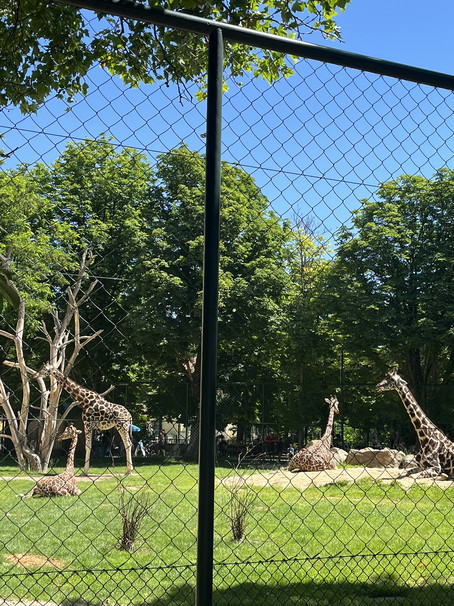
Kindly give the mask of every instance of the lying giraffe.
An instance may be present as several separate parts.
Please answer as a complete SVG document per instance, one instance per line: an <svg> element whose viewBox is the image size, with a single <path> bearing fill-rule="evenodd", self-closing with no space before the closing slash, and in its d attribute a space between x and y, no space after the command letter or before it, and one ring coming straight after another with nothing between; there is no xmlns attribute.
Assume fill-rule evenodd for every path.
<svg viewBox="0 0 454 606"><path fill-rule="evenodd" d="M420 478L440 477L445 479L449 476L454 475L454 445L440 429L428 418L419 405L407 385L406 381L399 376L397 372L394 370L389 372L385 379L376 385L376 389L380 392L391 390L396 390L399 394L417 434L422 449L415 456L416 463L421 470L415 477Z"/></svg>
<svg viewBox="0 0 454 606"><path fill-rule="evenodd" d="M67 377L59 370L50 364L45 364L36 377L52 376L82 407L82 420L84 424L86 451L84 469L84 474L88 475L92 442L92 434L94 429L104 431L112 428L116 428L123 442L126 451L127 469L127 475L133 471L132 456L132 443L130 437L130 429L132 422L131 414L124 406L107 401L98 393L83 387Z"/></svg>
<svg viewBox="0 0 454 606"><path fill-rule="evenodd" d="M35 496L49 497L58 496L76 496L82 493L77 486L74 469L74 457L78 436L82 432L76 428L71 423L57 439L59 441L70 439L72 440L69 450L65 471L57 475L51 476L45 476L39 479L35 486L26 496L27 498Z"/></svg>
<svg viewBox="0 0 454 606"><path fill-rule="evenodd" d="M322 471L328 469L336 469L336 463L333 455L330 449L331 446L332 432L334 420L334 414L339 414L339 405L337 397L333 396L325 399L329 406L329 416L327 426L325 432L320 440L315 441L299 451L293 456L289 463L288 471Z"/></svg>

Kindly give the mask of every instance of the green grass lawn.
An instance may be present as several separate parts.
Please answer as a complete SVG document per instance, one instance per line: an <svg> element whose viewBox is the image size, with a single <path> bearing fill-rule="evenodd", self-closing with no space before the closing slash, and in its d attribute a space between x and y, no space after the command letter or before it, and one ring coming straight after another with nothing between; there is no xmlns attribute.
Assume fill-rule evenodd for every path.
<svg viewBox="0 0 454 606"><path fill-rule="evenodd" d="M451 561L454 549L454 489L417 486L405 491L398 483L384 484L371 480L362 480L354 484L343 482L322 487L312 487L302 492L292 487L280 488L270 485L245 489L253 496L246 519L246 535L241 543L233 540L230 525L231 488L217 482L215 494L214 572L215 604L261 605L266 594L266 606L300 603L315 605L372 604L395 597L399 604L432 604L436 598L441 604L454 602L454 565ZM0 596L8 599L19 598L98 604L193 604L197 553L197 465L153 460L137 464L134 475L124 476L125 467L106 468L100 464L92 466L90 473L101 477L95 481L79 481L80 497L23 499L16 495L27 492L34 484L13 467L0 466L0 476L15 476L14 480L0 481ZM121 488L131 498L140 501L147 495L152 508L144 521L132 553L120 550L122 523L120 511ZM218 480L234 473L230 468L218 466Z"/></svg>

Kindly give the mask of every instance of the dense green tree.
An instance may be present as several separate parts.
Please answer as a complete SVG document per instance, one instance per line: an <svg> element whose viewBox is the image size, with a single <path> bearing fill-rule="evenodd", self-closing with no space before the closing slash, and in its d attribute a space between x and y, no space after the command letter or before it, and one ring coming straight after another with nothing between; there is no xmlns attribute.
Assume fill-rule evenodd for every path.
<svg viewBox="0 0 454 606"><path fill-rule="evenodd" d="M2 226L4 232L3 253L11 246L17 251L18 283L32 302L39 301L34 320L49 320L51 311L61 316L69 310L65 287L73 281L82 252L89 249L91 258L80 286L82 294L91 288L77 312L77 330L86 335L101 334L99 338L88 341L70 374L97 391L103 391L111 382L128 384L127 406L145 406L153 416L195 420L199 398L205 162L203 157L183 146L160 156L154 168L142 154L130 149L117 149L114 142L102 137L97 141L88 140L70 144L53 164L18 169L5 174L5 201L22 200L21 214L11 212L6 204ZM295 407L287 384L297 384L294 396L298 407L301 402L301 386L304 382L305 423L308 419L307 402L318 400L311 419L317 418L325 393L319 395L311 386L326 379L331 343L325 335L317 336L320 320L317 304L319 275L325 272L324 244L277 217L251 176L238 167L222 163L221 252L219 307L219 424L280 423L294 421ZM42 267L43 277L35 284L30 273L32 266ZM323 373L315 360L321 356L325 360ZM36 359L49 354L38 348ZM112 393L112 400L119 401L120 391Z"/></svg>
<svg viewBox="0 0 454 606"><path fill-rule="evenodd" d="M81 320L86 328L104 331L101 338L86 349L91 358L79 363L79 370L94 389L100 388L104 381L111 381L116 378L124 381L129 361L124 359L125 343L130 337L127 325L129 292L133 287L134 267L139 257L143 256L147 237L147 217L153 213L148 207L152 204L153 170L144 155L130 148L117 149L113 141L102 137L96 141L88 139L78 143L70 143L56 161L50 166L39 164L30 171L30 176L41 196L50 202L53 208L52 220L58 225L70 225L79 238L76 251L88 246L94 257L90 270L97 283L85 307Z"/></svg>
<svg viewBox="0 0 454 606"><path fill-rule="evenodd" d="M55 220L53 202L41 195L36 183L24 166L13 170L4 170L0 172L0 253L9 259L8 268L27 305L27 318L28 330L36 330L40 323L43 314L55 300L56 290L52 290L51 283L57 289L61 289L68 285L68 272L74 271L78 264L77 257L72 254L71 247L77 247L80 237L67 223ZM13 309L4 307L2 312L7 315Z"/></svg>
<svg viewBox="0 0 454 606"><path fill-rule="evenodd" d="M198 399L199 383L203 240L204 178L204 159L183 146L160 157L156 173L158 185L155 195L161 213L154 220L150 241L150 257L145 259L138 273L136 294L146 305L136 305L132 323L136 326L142 355L161 367L155 377L174 386L176 379L190 383L192 397L189 414L194 414ZM224 162L222 169L221 247L219 309L220 313L219 336L219 378L225 398L228 383L271 381L279 375L279 352L283 327L282 302L288 279L286 268L290 230L268 207L268 202L249 174ZM258 403L254 388L237 401L236 410L230 410L230 420L254 420ZM167 411L176 415L185 413L186 401L173 399L175 409Z"/></svg>
<svg viewBox="0 0 454 606"><path fill-rule="evenodd" d="M324 427L328 412L324 399L330 395L334 395L339 376L338 344L333 341L330 333L323 330L322 316L320 312L320 302L323 298L323 277L330 263L330 244L317 234L312 221L303 221L296 216L294 222L292 239L290 246L289 280L286 299L285 316L287 324L285 331L286 345L284 349L286 370L289 383L293 388L281 410L281 417L287 421L289 427L299 432L298 440L301 444L304 439L303 430L314 424Z"/></svg>
<svg viewBox="0 0 454 606"><path fill-rule="evenodd" d="M204 37L186 32L147 24L142 22L94 14L74 7L45 0L0 0L0 72L3 85L0 97L0 106L10 102L21 107L22 111L33 111L52 92L71 101L75 94L86 92L87 84L84 78L91 65L98 65L121 77L127 84L136 86L141 82L149 83L158 80L185 82L202 81L206 70L206 42ZM241 0L230 2L185 2L162 2L152 5L157 8L174 10L284 36L300 37L317 29L330 37L339 37L339 30L335 23L336 10L343 10L350 0L313 0L291 3L281 0L262 4ZM280 74L288 75L292 71L281 55L271 51L258 51L248 46L230 43L226 46L226 63L232 73L239 76L247 71L271 81L276 80Z"/></svg>
<svg viewBox="0 0 454 606"><path fill-rule="evenodd" d="M35 256L46 271L39 286L46 285L48 296L43 298L37 284L33 287L30 300L40 300L41 310L36 319L44 319L52 306L57 312L66 310L67 299L63 291L83 250L88 247L92 256L88 274L93 286L78 319L83 332L102 331L102 335L87 346L72 372L73 376L101 392L111 381L129 383L128 397L138 404L145 403L156 416L195 416L199 396L205 165L204 158L183 146L159 157L155 170L143 155L131 149L117 149L113 142L102 137L97 141L87 140L69 145L51 166L40 164L10 174L11 195L19 196L22 179L34 196L28 196L29 215L19 221L21 233L15 231L12 214L5 212L3 228L18 251L22 276L26 280ZM269 204L249 174L224 162L222 169L222 214L220 292L220 383L249 385L229 415L244 421L254 421L262 398L257 395L257 383L282 381L286 324L283 310L289 287L292 229L269 210ZM42 245L32 254L30 250L41 231L38 241L47 242L47 249ZM226 402L229 395L224 387L221 391Z"/></svg>
<svg viewBox="0 0 454 606"><path fill-rule="evenodd" d="M363 200L361 208L353 213L352 228L343 227L339 232L337 258L330 273L329 325L336 338L340 340L351 358L368 360L373 365L374 373L370 378L371 384L381 378L382 373L392 365L397 365L423 406L432 402L438 405L440 415L448 399L441 397L453 382L454 360L454 251L452 245L452 233L454 221L454 172L447 169L438 170L432 179L405 175L393 181L381 185L374 200Z"/></svg>

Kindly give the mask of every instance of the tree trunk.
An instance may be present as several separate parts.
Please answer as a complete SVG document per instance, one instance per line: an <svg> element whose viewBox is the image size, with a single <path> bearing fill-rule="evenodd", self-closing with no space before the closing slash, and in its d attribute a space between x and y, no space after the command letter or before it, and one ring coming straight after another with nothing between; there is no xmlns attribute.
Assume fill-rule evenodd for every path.
<svg viewBox="0 0 454 606"><path fill-rule="evenodd" d="M11 436L6 436L12 440L20 469L46 473L48 467L60 422L58 418L58 411L61 389L52 377L49 391L44 380L34 370L26 365L24 351L25 302L14 283L9 278L9 265L10 257L0 254L4 281L9 295L8 299L17 311L17 319L15 331L0 330L0 336L12 341L15 347L16 361L3 360L3 364L19 371L21 380L22 396L21 406L19 412L13 411L4 383L0 377L0 401L8 422ZM49 345L49 359L62 370L72 368L81 349L103 331L98 331L89 336L81 336L80 330L79 308L89 297L97 282L93 280L80 296L83 277L94 256L87 250L83 253L78 273L73 283L67 290L68 301L64 317L60 318L56 311L52 312L54 328L52 337L43 321L42 330ZM38 418L41 424L35 449L29 443L30 397L30 376L36 378L41 396ZM71 354L68 360L66 355L70 334L73 345ZM71 322L74 327L70 330Z"/></svg>
<svg viewBox="0 0 454 606"><path fill-rule="evenodd" d="M298 450L300 450L303 446L305 439L305 432L303 428L299 428L298 431Z"/></svg>
<svg viewBox="0 0 454 606"><path fill-rule="evenodd" d="M186 457L197 462L198 461L199 445L199 421L198 417L191 426L191 430L189 443L187 447L186 453Z"/></svg>
<svg viewBox="0 0 454 606"><path fill-rule="evenodd" d="M28 465L28 470L34 472L42 473L46 473L48 469L48 462L44 464L43 463L38 455L27 448L24 448L24 455L27 461Z"/></svg>

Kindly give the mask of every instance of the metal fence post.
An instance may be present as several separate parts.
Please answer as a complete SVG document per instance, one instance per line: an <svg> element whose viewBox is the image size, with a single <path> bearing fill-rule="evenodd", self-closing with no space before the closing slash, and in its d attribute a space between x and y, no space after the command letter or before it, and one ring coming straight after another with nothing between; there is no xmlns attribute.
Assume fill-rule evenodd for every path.
<svg viewBox="0 0 454 606"><path fill-rule="evenodd" d="M212 602L213 564L214 509L215 441L215 417L217 378L218 295L219 277L220 203L221 175L222 88L223 78L223 37L220 29L216 29L210 33L209 44L206 159L206 171L203 293L200 412L199 435L199 477L196 606L210 606Z"/></svg>

